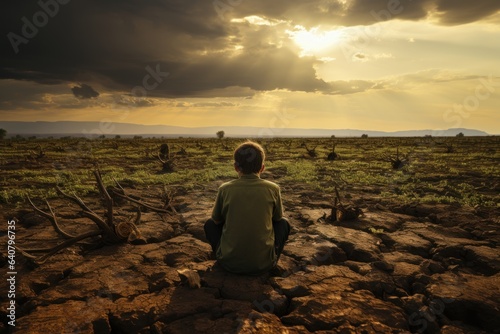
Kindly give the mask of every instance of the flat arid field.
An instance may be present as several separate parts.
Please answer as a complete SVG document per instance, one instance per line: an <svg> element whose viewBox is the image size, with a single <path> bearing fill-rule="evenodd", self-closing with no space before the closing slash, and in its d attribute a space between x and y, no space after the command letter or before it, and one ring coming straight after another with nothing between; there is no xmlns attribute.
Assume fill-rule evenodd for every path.
<svg viewBox="0 0 500 334"><path fill-rule="evenodd" d="M33 333L327 333L488 333L500 331L500 221L500 137L406 138L286 138L259 139L267 154L263 177L280 185L286 214L293 228L277 268L262 276L242 276L226 273L216 264L202 227L210 214L219 185L237 177L232 164L232 151L243 139L143 138L90 139L78 138L11 140L0 141L1 266L5 274L0 285L2 302L0 332ZM341 201L336 211L349 208L359 209L357 219L338 221L332 211L337 189Z"/></svg>

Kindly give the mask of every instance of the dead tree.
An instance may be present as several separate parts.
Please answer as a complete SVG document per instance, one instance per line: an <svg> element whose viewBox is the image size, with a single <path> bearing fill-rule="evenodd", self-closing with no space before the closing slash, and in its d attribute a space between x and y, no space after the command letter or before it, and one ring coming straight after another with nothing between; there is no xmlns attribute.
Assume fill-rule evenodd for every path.
<svg viewBox="0 0 500 334"><path fill-rule="evenodd" d="M187 155L187 151L186 150L182 145L179 150L176 154L179 155Z"/></svg>
<svg viewBox="0 0 500 334"><path fill-rule="evenodd" d="M358 207L350 205L345 205L343 204L339 193L337 187L335 187L335 196L333 205L331 210L330 221L347 221L356 219L363 214L362 210Z"/></svg>
<svg viewBox="0 0 500 334"><path fill-rule="evenodd" d="M327 157L327 160L332 161L333 161L339 158L339 156L335 151L336 144L332 144L332 152L329 153Z"/></svg>
<svg viewBox="0 0 500 334"><path fill-rule="evenodd" d="M40 264L45 262L49 257L87 238L98 238L97 242L94 246L100 246L106 244L114 244L127 242L136 243L146 243L136 225L140 222L141 216L141 212L139 209L133 222L129 221L116 222L114 216L113 201L109 193L104 186L100 172L97 169L94 173L100 194L104 198L104 202L106 209L105 216L101 217L92 210L76 195L70 195L62 191L60 187L56 187L58 193L67 199L78 205L82 209L81 214L88 218L96 224L97 228L77 235L74 235L63 230L59 224L55 213L47 200L48 213L38 208L28 196L29 202L36 212L50 221L55 231L66 240L50 248L29 249L17 248L22 254L36 263ZM35 256L34 253L46 253L41 256Z"/></svg>
<svg viewBox="0 0 500 334"><path fill-rule="evenodd" d="M317 156L317 154L315 150L317 146L316 146L311 149L308 148L305 142L304 141L301 145L301 147L304 147L306 149L307 153L310 157L314 157L313 158Z"/></svg>
<svg viewBox="0 0 500 334"><path fill-rule="evenodd" d="M45 153L41 145L37 145L38 152L33 151L35 150L30 150L28 155L27 158L34 161L37 161L45 157Z"/></svg>
<svg viewBox="0 0 500 334"><path fill-rule="evenodd" d="M408 154L404 155L400 155L399 151L399 147L397 147L396 152L396 156L394 157L392 157L388 155L385 156L385 160L389 161L390 162L393 169L399 169L403 167L409 162L408 158Z"/></svg>
<svg viewBox="0 0 500 334"><path fill-rule="evenodd" d="M170 189L169 191L166 186L164 186L163 191L161 195L162 203L163 201L163 209L170 211L174 213L178 213L173 205L174 194L173 193Z"/></svg>
<svg viewBox="0 0 500 334"><path fill-rule="evenodd" d="M166 143L165 143L161 145L159 151L159 156L162 160L163 159L169 160L170 158L170 148L168 144Z"/></svg>
<svg viewBox="0 0 500 334"><path fill-rule="evenodd" d="M162 165L162 172L167 173L174 172L175 170L175 164L173 160L173 159L162 160L160 153L157 156L157 158L160 162Z"/></svg>
<svg viewBox="0 0 500 334"><path fill-rule="evenodd" d="M446 144L445 153L454 153L455 151L454 146L453 148L453 144L449 143L451 144Z"/></svg>

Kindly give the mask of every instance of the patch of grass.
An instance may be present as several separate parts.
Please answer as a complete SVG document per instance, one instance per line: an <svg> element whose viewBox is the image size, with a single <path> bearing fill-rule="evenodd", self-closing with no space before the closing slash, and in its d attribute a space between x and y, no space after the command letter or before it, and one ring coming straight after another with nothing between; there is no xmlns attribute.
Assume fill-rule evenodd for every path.
<svg viewBox="0 0 500 334"><path fill-rule="evenodd" d="M469 206L498 206L498 198L491 180L500 177L498 166L500 137L466 137L459 140L452 138L440 138L433 140L425 138L290 138L256 139L270 149L265 167L280 169L279 182L292 187L297 184L303 184L315 191L332 194L336 184L346 190L367 188L372 193L404 203L410 202L431 203L458 203ZM110 139L92 140L80 138L21 140L6 141L0 150L0 203L12 205L23 201L24 193L43 198L55 196L54 185L59 184L68 191L74 191L81 197L96 191L95 181L91 172L95 163L100 167L105 185L114 184L113 177L120 182L126 180L141 187L156 185L181 185L188 188L217 181L237 178L231 162L233 149L244 140L237 138L225 138L223 142L214 137L209 139L177 138ZM175 156L177 171L170 173L160 174L161 166L154 155L162 143L168 143L175 154L183 146L188 154ZM395 156L397 146L402 154L409 154L409 164L398 170L393 170L388 162L382 158L386 155ZM37 145L42 146L47 156L35 162L25 160L30 150L36 150ZM302 145L304 141L309 148L316 147L317 156L313 158L304 158L306 151ZM334 143L340 158L334 161L327 161L326 157ZM446 145L453 145L454 153L445 153Z"/></svg>
<svg viewBox="0 0 500 334"><path fill-rule="evenodd" d="M382 234L384 233L384 229L383 228L377 229L373 227L371 227L368 229L370 233L375 234Z"/></svg>
<svg viewBox="0 0 500 334"><path fill-rule="evenodd" d="M318 178L316 171L316 165L314 161L310 160L301 160L299 159L293 163L289 162L283 164L286 168L287 172L286 176L284 176L282 180L286 182L292 182L303 183L315 186L319 186Z"/></svg>
<svg viewBox="0 0 500 334"><path fill-rule="evenodd" d="M12 205L17 203L23 201L26 195L25 196L25 191L18 189L3 189L5 190L0 191L0 203L3 204Z"/></svg>

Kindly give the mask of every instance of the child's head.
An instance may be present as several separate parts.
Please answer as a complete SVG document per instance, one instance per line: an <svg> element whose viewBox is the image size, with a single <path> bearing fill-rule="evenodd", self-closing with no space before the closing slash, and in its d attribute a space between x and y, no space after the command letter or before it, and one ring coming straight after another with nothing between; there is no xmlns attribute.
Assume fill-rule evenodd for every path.
<svg viewBox="0 0 500 334"><path fill-rule="evenodd" d="M234 152L234 156L235 166L241 173L245 174L260 173L262 169L265 158L264 150L260 144L250 141L246 141L237 147Z"/></svg>

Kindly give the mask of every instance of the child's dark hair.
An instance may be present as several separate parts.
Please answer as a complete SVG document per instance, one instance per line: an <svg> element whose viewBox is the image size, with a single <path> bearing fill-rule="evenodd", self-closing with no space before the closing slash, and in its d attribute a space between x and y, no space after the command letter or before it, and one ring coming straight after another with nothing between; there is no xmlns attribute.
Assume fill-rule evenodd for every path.
<svg viewBox="0 0 500 334"><path fill-rule="evenodd" d="M250 141L246 141L237 147L234 152L234 156L235 166L244 174L258 173L260 172L265 159L265 155L264 150L260 144Z"/></svg>

